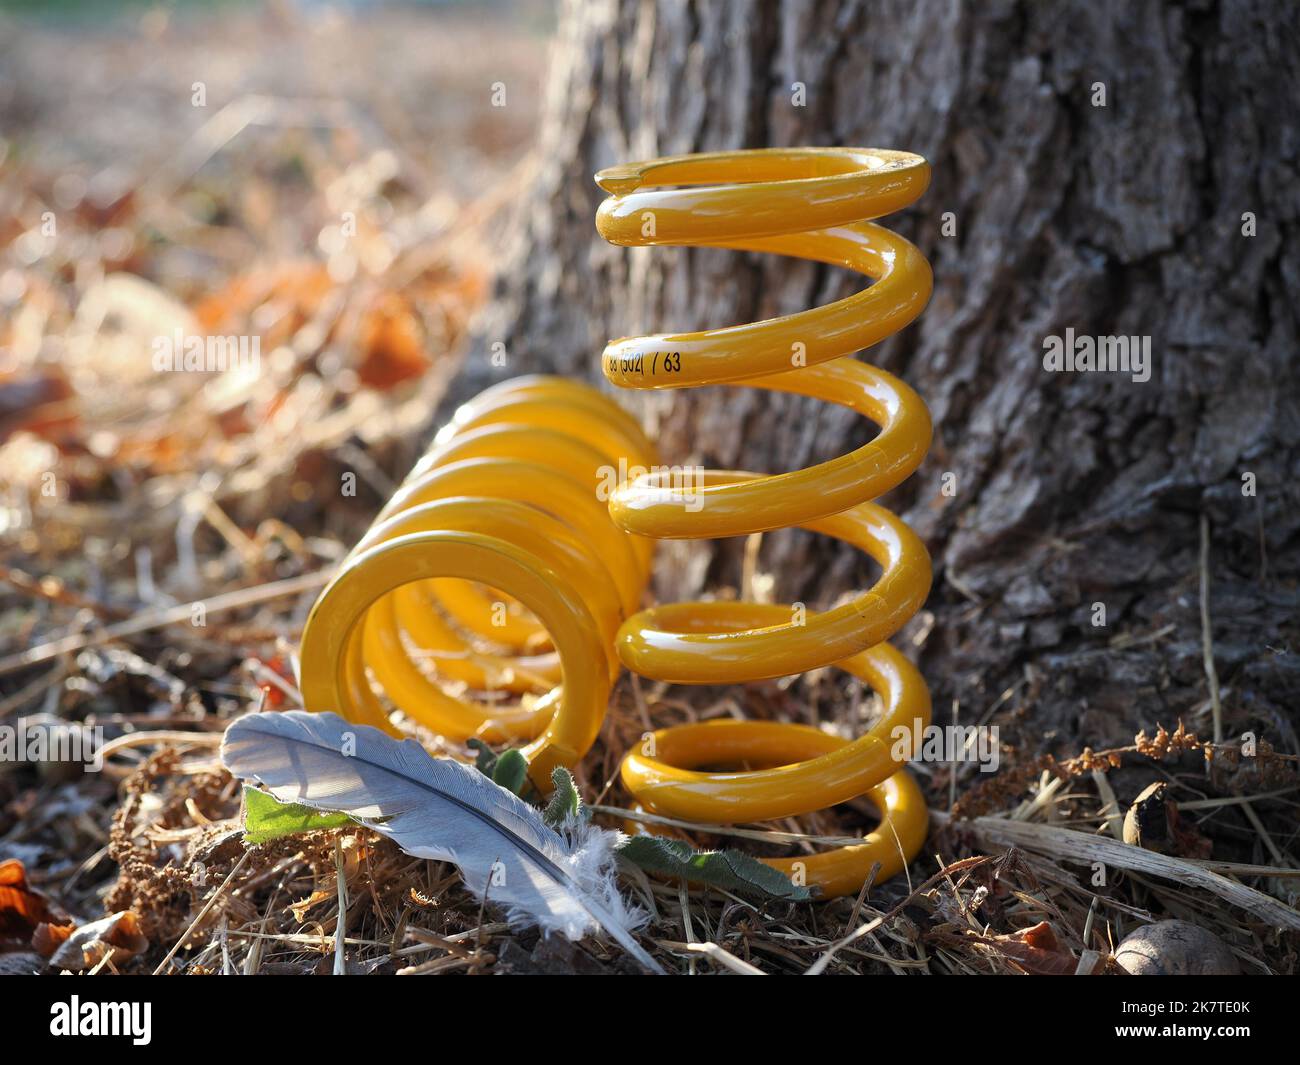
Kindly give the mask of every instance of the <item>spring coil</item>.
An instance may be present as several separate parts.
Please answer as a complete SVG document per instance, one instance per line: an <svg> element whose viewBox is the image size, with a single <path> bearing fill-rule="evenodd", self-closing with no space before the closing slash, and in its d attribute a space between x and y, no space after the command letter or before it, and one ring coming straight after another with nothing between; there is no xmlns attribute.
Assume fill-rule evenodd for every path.
<svg viewBox="0 0 1300 1065"><path fill-rule="evenodd" d="M910 153L870 149L804 148L687 155L611 167L595 175L607 197L596 214L599 233L616 246L687 245L784 254L859 271L874 280L867 289L830 305L751 324L691 333L623 338L607 344L602 357L603 374L616 386L639 389L673 389L725 383L813 397L859 412L880 427L873 441L846 455L804 470L768 476L738 471L705 471L692 506L683 506L680 487L653 473L621 484L609 502L615 524L639 537L687 539L740 536L796 525L865 550L884 571L875 586L836 609L798 619L790 606L739 602L692 602L655 607L628 618L617 634L617 655L629 669L656 680L687 684L742 682L791 675L833 664L866 682L882 699L885 713L873 728L852 742L805 725L722 719L655 731L621 763L622 781L644 810L684 821L727 824L797 816L863 795L881 814L881 824L858 845L769 863L828 897L857 893L878 861L877 882L902 870L924 842L928 818L921 791L901 763L907 748L895 742L929 724L930 695L918 671L886 641L922 606L930 588L930 560L919 538L893 514L870 501L909 477L923 459L932 437L929 413L921 398L898 378L848 356L906 327L924 308L933 284L929 265L914 245L869 220L897 211L921 197L929 182L929 164ZM725 764L746 769L704 771Z"/></svg>
<svg viewBox="0 0 1300 1065"><path fill-rule="evenodd" d="M630 414L591 387L555 377L531 376L496 385L458 409L312 606L301 641L299 673L304 706L311 711L330 711L400 736L386 703L401 711L409 723L455 745L475 736L489 743L527 742L523 749L534 783L548 791L553 767L574 765L595 741L619 666L613 651L615 634L623 620L641 604L653 544L619 530L593 487L620 468L619 459L652 468L656 451Z"/></svg>

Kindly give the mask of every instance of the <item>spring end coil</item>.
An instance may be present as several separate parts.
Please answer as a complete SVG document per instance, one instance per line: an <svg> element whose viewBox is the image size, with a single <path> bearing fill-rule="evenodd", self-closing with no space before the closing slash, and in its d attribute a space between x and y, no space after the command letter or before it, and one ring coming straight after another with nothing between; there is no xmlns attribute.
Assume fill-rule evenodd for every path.
<svg viewBox="0 0 1300 1065"><path fill-rule="evenodd" d="M345 560L310 612L301 642L300 677L304 706L311 711L331 710L399 736L389 705L454 756L467 756L461 744L474 736L493 743L523 741L532 780L545 793L555 765L573 766L594 743L619 666L612 647L618 626L639 604L649 571L651 544L615 527L595 486L616 483L620 460L652 467L657 454L633 417L593 388L560 378L536 376L515 379L487 390L459 410Z"/></svg>
<svg viewBox="0 0 1300 1065"><path fill-rule="evenodd" d="M852 742L810 727L772 722L716 721L654 731L621 764L622 781L644 810L684 821L723 824L797 816L863 795L878 809L882 822L862 843L799 859L765 860L828 897L856 893L878 862L877 881L901 871L924 843L928 818L922 794L902 763L908 745L930 721L930 699L920 673L886 641L922 606L930 588L931 564L920 539L892 513L870 501L905 480L920 464L932 439L929 413L921 397L895 376L847 356L905 328L924 308L932 286L930 267L911 243L870 221L913 203L929 184L929 166L919 155L872 149L808 148L687 155L612 167L595 176L609 194L596 215L599 233L614 244L705 246L788 255L857 270L874 281L867 289L829 305L766 321L705 331L612 340L601 357L605 378L624 388L657 389L732 384L811 397L852 409L880 427L875 439L856 451L805 470L775 475L707 470L692 506L684 507L679 489L650 474L621 484L610 500L610 516L625 531L650 538L735 537L794 525L841 540L869 554L883 570L877 584L838 608L802 617L790 606L736 602L690 602L655 607L630 617L617 633L617 655L629 669L654 679L689 684L741 682L790 675L833 664L866 682L882 699L885 713L871 730ZM745 770L705 771L718 765L745 765Z"/></svg>

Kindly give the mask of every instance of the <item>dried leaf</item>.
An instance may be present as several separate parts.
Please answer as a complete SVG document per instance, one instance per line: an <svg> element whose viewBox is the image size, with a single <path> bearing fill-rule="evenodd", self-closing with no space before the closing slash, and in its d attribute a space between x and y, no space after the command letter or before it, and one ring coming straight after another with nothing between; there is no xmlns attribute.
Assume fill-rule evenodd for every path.
<svg viewBox="0 0 1300 1065"><path fill-rule="evenodd" d="M358 344L361 356L357 371L362 384L380 390L387 390L402 382L419 377L426 371L430 363L425 351L425 337L420 319L404 297L396 293L384 293L378 297L365 314L359 330Z"/></svg>
<svg viewBox="0 0 1300 1065"><path fill-rule="evenodd" d="M969 935L967 939L993 948L1000 954L1025 972L1036 975L1073 975L1079 963L1072 953L1061 945L1050 925L1044 920L1029 928L1005 935L987 936Z"/></svg>
<svg viewBox="0 0 1300 1065"><path fill-rule="evenodd" d="M33 891L28 884L24 865L20 860L12 859L0 863L0 944L26 947L40 924L51 919L51 909L48 899L43 894Z"/></svg>
<svg viewBox="0 0 1300 1065"><path fill-rule="evenodd" d="M68 939L76 929L75 923L63 924L42 923L37 928L32 937L31 945L32 949L45 958L50 958Z"/></svg>
<svg viewBox="0 0 1300 1065"><path fill-rule="evenodd" d="M50 958L50 964L67 970L78 971L94 968L107 958L112 965L120 965L146 950L149 945L148 939L141 933L137 916L132 911L122 911L76 928Z"/></svg>

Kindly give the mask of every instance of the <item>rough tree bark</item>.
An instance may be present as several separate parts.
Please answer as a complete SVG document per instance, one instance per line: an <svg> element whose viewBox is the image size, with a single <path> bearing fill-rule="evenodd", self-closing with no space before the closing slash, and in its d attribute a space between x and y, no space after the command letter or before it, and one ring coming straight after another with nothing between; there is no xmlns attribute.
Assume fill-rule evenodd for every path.
<svg viewBox="0 0 1300 1065"><path fill-rule="evenodd" d="M1293 7L1264 0L1217 0L1174 7L1155 3L796 2L574 2L563 12L537 174L516 226L517 241L454 393L462 398L501 376L546 370L599 380L599 353L608 337L746 322L843 297L862 279L794 260L706 250L610 248L594 234L595 169L618 161L734 147L843 144L903 148L928 157L935 177L921 204L883 222L915 240L935 266L935 296L917 324L861 356L905 378L928 400L937 426L933 451L921 471L884 501L904 514L930 545L936 578L928 610L898 642L919 658L943 720L954 698L966 723L997 709L1005 734L1062 748L1126 742L1137 727L1187 716L1208 731L1199 595L1200 515L1209 515L1210 618L1227 735L1254 728L1292 751L1300 664L1295 654L1300 556L1300 401L1295 294L1300 275L1297 103L1300 99L1300 35ZM647 413L669 460L779 472L862 444L872 429L840 409L758 391L722 388L626 399ZM779 596L822 603L875 577L869 561L805 533L768 535L763 555ZM1146 384L1118 374L1046 373L1042 340L1070 327L1082 334L1151 336L1154 366ZM656 589L664 599L739 581L738 543L666 549ZM498 341L509 355L499 368L489 356ZM953 212L956 235L943 235L943 213ZM1094 626L1094 603L1106 604L1105 626ZM806 106L795 106L793 84L806 85ZM946 472L955 475L956 495L941 493Z"/></svg>

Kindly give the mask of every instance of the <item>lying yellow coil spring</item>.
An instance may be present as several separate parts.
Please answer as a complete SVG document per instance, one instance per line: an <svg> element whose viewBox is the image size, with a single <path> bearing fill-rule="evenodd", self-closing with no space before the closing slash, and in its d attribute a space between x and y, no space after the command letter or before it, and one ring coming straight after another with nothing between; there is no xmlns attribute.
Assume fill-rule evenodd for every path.
<svg viewBox="0 0 1300 1065"><path fill-rule="evenodd" d="M553 377L524 377L492 387L459 409L318 598L308 618L301 643L300 679L304 705L399 734L374 687L412 723L455 743L477 736L487 742L531 741L523 748L533 781L546 791L555 765L573 766L596 739L619 666L612 648L620 622L639 607L649 570L651 543L616 528L594 486L617 475L621 460L648 468L656 464L655 450L630 414L589 386ZM482 696L518 694L506 705Z"/></svg>
<svg viewBox="0 0 1300 1065"><path fill-rule="evenodd" d="M654 679L685 684L739 682L790 675L833 664L863 680L881 696L886 712L874 728L851 742L810 727L772 722L724 720L661 730L623 761L622 781L645 809L685 821L731 823L797 816L864 794L881 814L881 825L858 846L770 863L829 896L856 893L877 861L879 881L900 871L924 842L928 815L918 787L897 759L896 729L915 730L929 722L929 694L919 673L886 641L922 606L930 587L930 560L920 540L890 512L868 501L899 484L917 468L930 444L931 424L926 405L909 386L888 373L847 357L903 328L923 310L931 290L931 270L913 244L868 221L908 206L927 189L930 167L920 156L891 150L779 149L682 156L607 168L595 180L610 195L598 210L597 229L616 245L691 245L785 254L860 271L875 281L866 290L827 306L761 322L694 333L627 338L609 343L602 356L605 376L620 387L659 389L730 383L817 398L852 409L880 426L875 439L852 453L801 471L769 476L737 471L704 471L699 494L684 505L682 486L654 473L620 485L610 500L610 513L620 528L649 538L734 537L796 525L862 548L884 571L874 587L838 608L797 621L792 607L757 603L695 602L656 607L629 618L617 634L617 654L629 669ZM699 766L749 765L746 771L700 771Z"/></svg>

